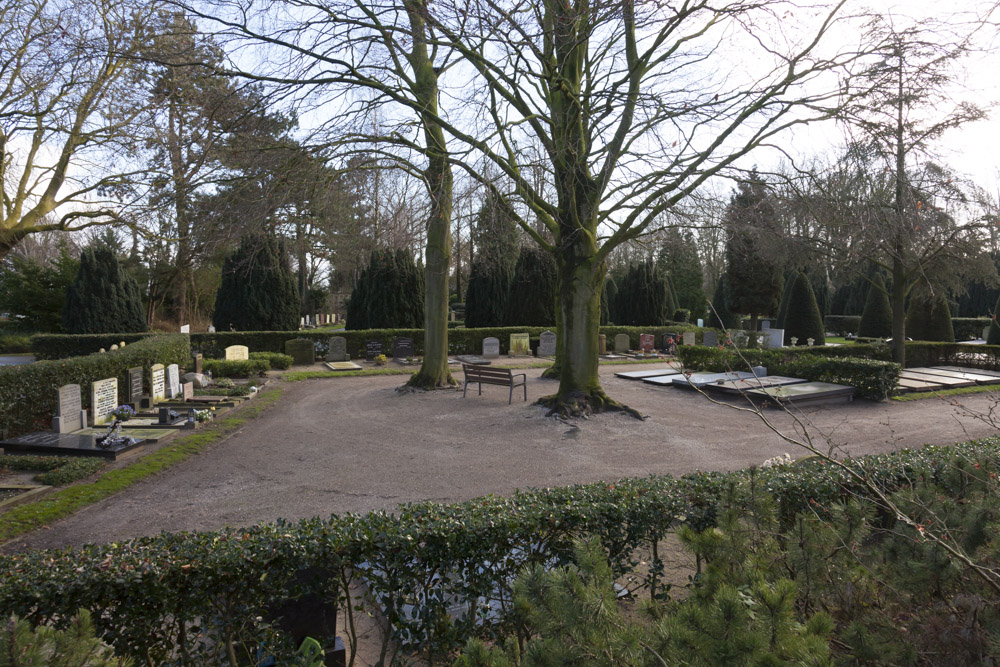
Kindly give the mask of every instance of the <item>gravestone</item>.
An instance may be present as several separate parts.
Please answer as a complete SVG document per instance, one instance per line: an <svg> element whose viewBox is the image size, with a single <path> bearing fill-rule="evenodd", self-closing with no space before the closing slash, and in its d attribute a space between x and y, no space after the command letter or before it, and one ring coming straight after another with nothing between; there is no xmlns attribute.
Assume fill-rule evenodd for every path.
<svg viewBox="0 0 1000 667"><path fill-rule="evenodd" d="M166 396L169 398L173 398L179 395L181 391L180 385L179 368L177 364L170 364L166 369Z"/></svg>
<svg viewBox="0 0 1000 667"><path fill-rule="evenodd" d="M247 346L243 345L235 345L225 348L225 361L244 361L249 359L249 351Z"/></svg>
<svg viewBox="0 0 1000 667"><path fill-rule="evenodd" d="M305 325L305 319L304 317L300 317L300 328L303 328Z"/></svg>
<svg viewBox="0 0 1000 667"><path fill-rule="evenodd" d="M157 425L174 425L184 421L184 417L178 412L168 407L162 407L158 409L158 418Z"/></svg>
<svg viewBox="0 0 1000 667"><path fill-rule="evenodd" d="M91 398L92 424L96 426L109 423L114 419L109 414L118 407L118 378L108 378L92 383Z"/></svg>
<svg viewBox="0 0 1000 667"><path fill-rule="evenodd" d="M630 340L628 335L623 333L615 336L614 343L614 350L616 354L620 354L628 352L630 348Z"/></svg>
<svg viewBox="0 0 1000 667"><path fill-rule="evenodd" d="M552 357L556 355L556 334L550 331L546 331L540 334L537 357Z"/></svg>
<svg viewBox="0 0 1000 667"><path fill-rule="evenodd" d="M401 359L411 358L415 356L413 339L408 337L397 337L393 339L392 348L392 357L398 360Z"/></svg>
<svg viewBox="0 0 1000 667"><path fill-rule="evenodd" d="M605 334L599 334L599 355L607 355L607 339Z"/></svg>
<svg viewBox="0 0 1000 667"><path fill-rule="evenodd" d="M683 344L687 346L692 346L696 344L696 336L695 332L688 331L683 333Z"/></svg>
<svg viewBox="0 0 1000 667"><path fill-rule="evenodd" d="M163 364L156 364L151 367L151 380L150 384L151 390L151 398L154 403L159 400L163 400L166 396L165 391L165 373Z"/></svg>
<svg viewBox="0 0 1000 667"><path fill-rule="evenodd" d="M770 329L763 332L766 340L766 348L775 349L783 347L784 329Z"/></svg>
<svg viewBox="0 0 1000 667"><path fill-rule="evenodd" d="M761 330L763 331L767 331L771 329L771 325L770 321L766 320L762 320L761 323Z"/></svg>
<svg viewBox="0 0 1000 667"><path fill-rule="evenodd" d="M207 332L210 333L216 333L216 329L213 325L209 325L207 328Z"/></svg>
<svg viewBox="0 0 1000 667"><path fill-rule="evenodd" d="M640 334L639 339L639 348L642 353L650 353L654 352L655 338L653 334Z"/></svg>
<svg viewBox="0 0 1000 667"><path fill-rule="evenodd" d="M992 325L988 325L983 329L981 338L985 340L988 339L990 330Z"/></svg>
<svg viewBox="0 0 1000 667"><path fill-rule="evenodd" d="M182 389L182 398L185 402L191 400L194 396L194 384L191 382L186 382L181 385Z"/></svg>
<svg viewBox="0 0 1000 667"><path fill-rule="evenodd" d="M704 320L700 318L697 321L697 326L700 328L704 327Z"/></svg>
<svg viewBox="0 0 1000 667"><path fill-rule="evenodd" d="M509 356L530 356L531 352L530 347L530 338L528 333L520 333L518 334L511 334L510 339Z"/></svg>
<svg viewBox="0 0 1000 667"><path fill-rule="evenodd" d="M677 342L675 333L663 333L661 339L661 348L664 350L670 350L675 348Z"/></svg>
<svg viewBox="0 0 1000 667"><path fill-rule="evenodd" d="M186 325L182 325L180 328L180 333L185 334L190 334L190 326L191 325L187 324Z"/></svg>
<svg viewBox="0 0 1000 667"><path fill-rule="evenodd" d="M97 435L69 433L36 432L0 441L0 446L7 454L61 455L76 456L94 456L114 460L119 455L141 446L145 441L136 439L107 448L97 446Z"/></svg>
<svg viewBox="0 0 1000 667"><path fill-rule="evenodd" d="M303 338L297 338L285 342L284 349L286 354L293 357L293 365L312 365L315 361L315 351L313 341Z"/></svg>
<svg viewBox="0 0 1000 667"><path fill-rule="evenodd" d="M715 331L705 331L703 334L703 345L709 347L714 347L718 346L718 333Z"/></svg>
<svg viewBox="0 0 1000 667"><path fill-rule="evenodd" d="M500 354L500 343L498 338L494 337L488 337L483 339L482 344L482 357L488 359L498 358Z"/></svg>
<svg viewBox="0 0 1000 667"><path fill-rule="evenodd" d="M194 369L193 373L199 374L203 374L203 356L200 352L193 355Z"/></svg>
<svg viewBox="0 0 1000 667"><path fill-rule="evenodd" d="M64 433L81 430L87 427L87 414L82 408L81 389L79 384L69 384L59 387L58 394L57 414L53 421L53 428L58 433Z"/></svg>
<svg viewBox="0 0 1000 667"><path fill-rule="evenodd" d="M346 338L339 336L334 336L329 339L328 352L326 360L328 362L344 362L348 361L348 356L346 352Z"/></svg>
<svg viewBox="0 0 1000 667"><path fill-rule="evenodd" d="M382 342L370 340L365 342L365 355L366 361L374 361L377 356L382 354Z"/></svg>
<svg viewBox="0 0 1000 667"><path fill-rule="evenodd" d="M321 324L321 315L317 313L314 317L314 323L317 327L322 325Z"/></svg>
<svg viewBox="0 0 1000 667"><path fill-rule="evenodd" d="M143 370L141 366L128 369L129 386L128 384L128 398L127 402L134 405L138 405L143 394Z"/></svg>

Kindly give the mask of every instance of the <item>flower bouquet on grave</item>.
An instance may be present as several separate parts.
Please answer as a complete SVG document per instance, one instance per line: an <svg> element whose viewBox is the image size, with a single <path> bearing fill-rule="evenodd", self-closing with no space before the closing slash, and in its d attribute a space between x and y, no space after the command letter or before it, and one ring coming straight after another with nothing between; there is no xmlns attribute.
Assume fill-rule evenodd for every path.
<svg viewBox="0 0 1000 667"><path fill-rule="evenodd" d="M109 414L117 420L123 422L128 421L131 417L135 416L135 410L129 405L120 405Z"/></svg>

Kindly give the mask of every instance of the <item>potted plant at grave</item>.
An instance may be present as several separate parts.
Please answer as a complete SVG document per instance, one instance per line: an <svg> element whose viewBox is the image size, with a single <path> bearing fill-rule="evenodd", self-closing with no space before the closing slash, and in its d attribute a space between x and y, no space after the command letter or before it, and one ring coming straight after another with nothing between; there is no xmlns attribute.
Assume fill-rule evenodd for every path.
<svg viewBox="0 0 1000 667"><path fill-rule="evenodd" d="M385 354L379 354L374 357L374 361L376 365L383 366L387 364L387 358Z"/></svg>
<svg viewBox="0 0 1000 667"><path fill-rule="evenodd" d="M135 411L131 406L126 404L127 405L121 405L116 408L109 414L119 421L123 422L128 420L135 415Z"/></svg>

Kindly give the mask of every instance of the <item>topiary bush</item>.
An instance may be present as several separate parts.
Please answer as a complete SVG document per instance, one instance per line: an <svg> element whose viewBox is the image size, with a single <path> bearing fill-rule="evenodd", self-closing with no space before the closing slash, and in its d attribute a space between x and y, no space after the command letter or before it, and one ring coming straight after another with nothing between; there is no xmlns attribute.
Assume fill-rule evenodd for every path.
<svg viewBox="0 0 1000 667"><path fill-rule="evenodd" d="M238 249L224 261L221 282L216 296L213 323L217 330L228 330L232 327L238 330L277 330L290 331L298 329L300 300L296 279L291 270L284 242L270 235L250 234L243 238Z"/></svg>
<svg viewBox="0 0 1000 667"><path fill-rule="evenodd" d="M75 280L68 288L62 314L63 329L70 333L101 333L109 331L142 332L147 330L142 300L138 285L119 261L113 250L103 245L86 248L81 255L79 271Z"/></svg>
<svg viewBox="0 0 1000 667"><path fill-rule="evenodd" d="M504 321L508 327L524 326L537 327L551 327L555 325L556 292L557 272L555 260L551 254L533 245L522 247L514 271L510 286L510 293L507 300L507 310Z"/></svg>
<svg viewBox="0 0 1000 667"><path fill-rule="evenodd" d="M955 338L949 306L942 290L938 290L936 295L921 293L916 295L912 298L906 317L906 336L914 340L937 342L955 342Z"/></svg>
<svg viewBox="0 0 1000 667"><path fill-rule="evenodd" d="M856 333L859 337L882 338L889 338L892 334L892 309L884 281L880 273L876 273L870 286Z"/></svg>
<svg viewBox="0 0 1000 667"><path fill-rule="evenodd" d="M709 305L709 314L707 326L711 328L724 329L739 329L740 319L738 314L730 311L728 299L728 278L727 274L722 274L717 284L712 301Z"/></svg>
<svg viewBox="0 0 1000 667"><path fill-rule="evenodd" d="M249 353L249 360L263 360L268 362L270 369L286 370L291 367L294 360L292 356L282 353L262 351Z"/></svg>
<svg viewBox="0 0 1000 667"><path fill-rule="evenodd" d="M824 319L825 329L828 331L840 336L853 335L857 335L860 324L861 316L827 315Z"/></svg>
<svg viewBox="0 0 1000 667"><path fill-rule="evenodd" d="M348 301L346 328L352 330L395 327L404 328L414 328L423 326L424 290L423 274L417 268L410 253L404 250L375 250L371 254L368 264L362 271Z"/></svg>
<svg viewBox="0 0 1000 667"><path fill-rule="evenodd" d="M818 346L825 345L825 328L810 282L804 273L799 272L795 276L793 285L788 295L788 306L785 314L784 327L784 339L787 343L792 337L796 337L801 345L806 345L809 338L814 339L814 344Z"/></svg>

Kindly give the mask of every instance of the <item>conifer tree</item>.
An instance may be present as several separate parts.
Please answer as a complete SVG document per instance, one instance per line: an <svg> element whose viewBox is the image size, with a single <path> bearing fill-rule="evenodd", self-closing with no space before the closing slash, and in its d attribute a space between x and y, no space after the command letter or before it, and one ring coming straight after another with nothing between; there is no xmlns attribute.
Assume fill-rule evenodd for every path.
<svg viewBox="0 0 1000 667"><path fill-rule="evenodd" d="M300 301L296 278L291 270L287 253L283 242L273 236L253 234L244 237L239 247L224 263L221 283L216 298L213 323L217 330L226 331L232 328L239 331L286 331L297 330L299 323Z"/></svg>
<svg viewBox="0 0 1000 667"><path fill-rule="evenodd" d="M671 314L678 309L689 309L692 320L705 317L706 297L703 288L703 270L695 239L690 230L670 229L667 234L657 259L657 266L667 278L671 286L676 303L670 310Z"/></svg>
<svg viewBox="0 0 1000 667"><path fill-rule="evenodd" d="M133 664L131 659L116 657L113 649L97 637L89 611L81 608L64 629L57 629L42 624L33 629L28 621L15 616L7 618L0 627L0 664L10 667L52 665L63 667L126 667Z"/></svg>
<svg viewBox="0 0 1000 667"><path fill-rule="evenodd" d="M672 317L674 311L671 307L671 292L669 283L651 260L630 265L618 289L616 300L616 324L627 326L661 325Z"/></svg>
<svg viewBox="0 0 1000 667"><path fill-rule="evenodd" d="M73 283L68 287L62 313L63 328L69 333L126 333L147 331L145 317L138 284L128 273L111 248L101 244L86 248L81 255L79 270Z"/></svg>
<svg viewBox="0 0 1000 667"><path fill-rule="evenodd" d="M907 337L914 340L938 342L955 342L954 331L947 299L942 290L938 290L934 295L924 290L913 296L906 316L905 329Z"/></svg>
<svg viewBox="0 0 1000 667"><path fill-rule="evenodd" d="M809 281L803 272L798 272L794 277L792 288L789 292L788 307L786 314L784 331L785 341L789 341L791 337L797 337L799 344L806 344L809 338L814 339L814 345L825 345L824 325Z"/></svg>
<svg viewBox="0 0 1000 667"><path fill-rule="evenodd" d="M512 275L508 275L502 267L491 267L485 262L477 260L472 265L469 277L465 300L465 326L469 328L502 326L506 313L507 303Z"/></svg>
<svg viewBox="0 0 1000 667"><path fill-rule="evenodd" d="M991 320L990 329L987 338L987 344L992 345L1000 345L1000 326L997 319L998 315L1000 312L1000 298L999 296L994 308L993 312L991 315Z"/></svg>
<svg viewBox="0 0 1000 667"><path fill-rule="evenodd" d="M551 254L532 246L524 246L520 251L511 285L505 322L507 326L554 326L556 322L555 306L557 273L555 262Z"/></svg>
<svg viewBox="0 0 1000 667"><path fill-rule="evenodd" d="M858 330L858 337L877 338L885 338L891 336L892 326L892 311L887 291L881 274L877 272L869 289Z"/></svg>
<svg viewBox="0 0 1000 667"><path fill-rule="evenodd" d="M739 315L730 311L728 303L728 279L727 274L723 273L718 280L711 304L709 310L709 317L707 322L707 326L721 329L734 329L739 327Z"/></svg>
<svg viewBox="0 0 1000 667"><path fill-rule="evenodd" d="M613 313L615 312L614 308L614 304L617 294L617 285L613 278L608 276L605 281L602 289L601 304L601 318L600 322L602 326L607 325L614 320Z"/></svg>
<svg viewBox="0 0 1000 667"><path fill-rule="evenodd" d="M418 268L409 252L402 250L377 250L372 252L367 266L363 269L353 290L348 305L346 328L353 330L381 328L418 328L423 326L424 283L422 273Z"/></svg>
<svg viewBox="0 0 1000 667"><path fill-rule="evenodd" d="M784 289L781 297L780 304L776 320L776 328L785 328L785 324L788 306L788 300L794 282L795 272L787 272L784 276Z"/></svg>

